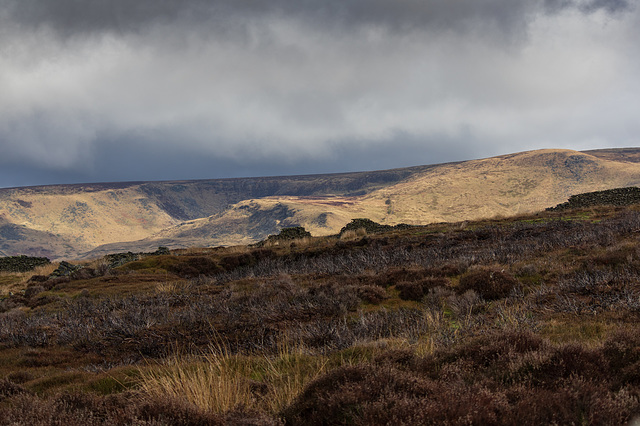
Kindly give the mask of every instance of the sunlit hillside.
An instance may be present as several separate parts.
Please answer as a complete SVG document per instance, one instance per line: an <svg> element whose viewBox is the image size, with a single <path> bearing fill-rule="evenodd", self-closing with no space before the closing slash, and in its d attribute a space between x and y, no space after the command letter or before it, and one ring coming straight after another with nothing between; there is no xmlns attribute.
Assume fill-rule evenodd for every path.
<svg viewBox="0 0 640 426"><path fill-rule="evenodd" d="M171 248L244 244L260 240L284 227L301 225L317 236L334 234L353 218L365 217L386 224L425 224L437 222L469 220L532 212L554 205L578 193L640 184L640 167L637 149L581 152L564 150L541 150L463 162L375 172L284 177L172 182L72 185L0 190L0 251L6 255L19 254L43 255L53 258L92 257L115 251L147 251L162 244Z"/></svg>

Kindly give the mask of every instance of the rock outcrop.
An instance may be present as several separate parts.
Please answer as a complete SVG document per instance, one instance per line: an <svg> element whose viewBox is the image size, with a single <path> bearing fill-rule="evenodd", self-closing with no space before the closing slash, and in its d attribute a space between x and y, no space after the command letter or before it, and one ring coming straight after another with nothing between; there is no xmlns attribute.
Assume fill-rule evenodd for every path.
<svg viewBox="0 0 640 426"><path fill-rule="evenodd" d="M32 270L39 266L45 265L51 263L49 259L45 257L33 257L21 255L22 256L18 256L0 257L0 271L13 272L27 272Z"/></svg>
<svg viewBox="0 0 640 426"><path fill-rule="evenodd" d="M608 190L584 193L571 196L568 201L546 209L548 211L559 211L571 209L593 207L591 206L605 205L622 206L640 203L640 188L636 187L627 187L625 188L619 188Z"/></svg>

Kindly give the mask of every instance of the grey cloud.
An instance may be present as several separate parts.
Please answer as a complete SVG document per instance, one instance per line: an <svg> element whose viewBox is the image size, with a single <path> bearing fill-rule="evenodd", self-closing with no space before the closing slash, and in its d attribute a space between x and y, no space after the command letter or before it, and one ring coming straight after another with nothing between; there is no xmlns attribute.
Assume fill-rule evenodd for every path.
<svg viewBox="0 0 640 426"><path fill-rule="evenodd" d="M637 45L638 13L624 0L341 0L314 1L254 0L138 0L134 1L0 0L0 33L0 186L28 183L232 177L380 169L471 158L542 147L589 148L634 144L640 131Z"/></svg>
<svg viewBox="0 0 640 426"><path fill-rule="evenodd" d="M50 26L57 32L63 35L79 33L109 31L124 32L136 31L145 26L155 22L170 21L188 13L194 16L201 16L201 12L210 10L205 0L174 1L170 0L142 0L138 1L116 0L3 0L4 7L13 21L29 28L44 26Z"/></svg>
<svg viewBox="0 0 640 426"><path fill-rule="evenodd" d="M628 0L592 0L587 2L580 5L581 10L587 13L591 13L596 12L602 10L609 14L616 14L629 11L632 7Z"/></svg>
<svg viewBox="0 0 640 426"><path fill-rule="evenodd" d="M503 34L510 34L521 30L534 15L541 12L554 13L573 7L589 13L600 9L613 13L628 9L630 4L625 0L591 0L587 2L571 0L401 0L329 0L320 2L313 0L214 0L54 0L1 0L10 20L27 28L50 27L58 34L64 37L87 33L113 32L120 33L138 32L148 26L156 24L179 23L191 25L198 22L205 23L208 31L228 30L247 20L280 16L289 19L299 19L307 24L329 29L353 30L365 26L379 27L394 32L403 32L412 30L453 31L480 31L497 30Z"/></svg>
<svg viewBox="0 0 640 426"><path fill-rule="evenodd" d="M92 167L63 170L47 168L36 168L34 173L33 164L19 163L0 169L0 187L41 184L45 182L63 183L199 179L335 173L354 171L378 170L462 160L503 153L498 149L488 152L467 137L452 138L446 135L433 135L427 138L421 135L413 135L403 132L397 132L388 139L372 144L357 140L345 140L333 142L331 151L319 157L304 156L294 152L282 154L272 152L258 157L247 151L244 155L217 155L177 144L168 140L159 141L155 138L152 142L136 137L97 140L93 152L99 160L93 163Z"/></svg>
<svg viewBox="0 0 640 426"><path fill-rule="evenodd" d="M577 10L585 14L591 14L602 10L608 14L615 15L632 10L633 8L628 0L543 0L544 7L547 13L553 14L564 10L571 9Z"/></svg>

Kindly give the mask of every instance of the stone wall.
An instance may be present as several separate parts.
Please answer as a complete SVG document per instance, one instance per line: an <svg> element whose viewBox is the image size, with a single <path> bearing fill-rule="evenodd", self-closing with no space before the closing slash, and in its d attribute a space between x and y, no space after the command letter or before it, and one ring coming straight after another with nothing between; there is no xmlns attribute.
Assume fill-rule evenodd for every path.
<svg viewBox="0 0 640 426"><path fill-rule="evenodd" d="M44 265L51 263L49 259L44 257L32 257L21 255L23 256L18 256L0 257L0 271L13 272L27 272L32 270L39 266Z"/></svg>
<svg viewBox="0 0 640 426"><path fill-rule="evenodd" d="M556 211L579 208L583 208L600 205L605 205L622 206L640 203L640 188L636 187L627 187L601 191L579 194L571 196L567 202L559 204L556 207L548 208L547 211Z"/></svg>

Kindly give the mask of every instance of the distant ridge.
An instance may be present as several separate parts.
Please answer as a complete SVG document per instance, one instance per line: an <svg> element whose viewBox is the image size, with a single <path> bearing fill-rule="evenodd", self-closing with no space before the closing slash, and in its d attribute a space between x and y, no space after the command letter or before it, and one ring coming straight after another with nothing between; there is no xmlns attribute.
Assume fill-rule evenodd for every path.
<svg viewBox="0 0 640 426"><path fill-rule="evenodd" d="M160 245L170 248L243 244L259 241L285 227L303 226L314 235L335 234L354 218L368 218L383 225L416 224L474 219L539 211L563 202L575 194L640 185L640 147L584 151L550 149L524 152L476 160L378 171L294 176L153 182L127 182L60 185L0 189L0 251L6 255L46 256L52 259L90 257L118 251L153 251Z"/></svg>

